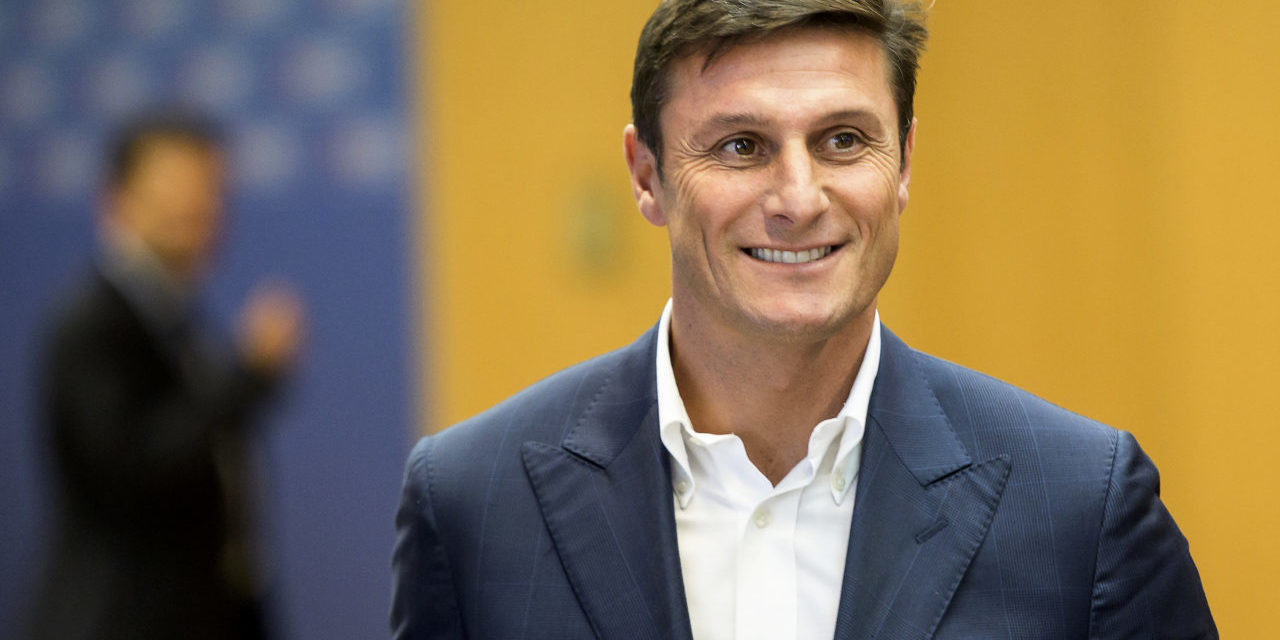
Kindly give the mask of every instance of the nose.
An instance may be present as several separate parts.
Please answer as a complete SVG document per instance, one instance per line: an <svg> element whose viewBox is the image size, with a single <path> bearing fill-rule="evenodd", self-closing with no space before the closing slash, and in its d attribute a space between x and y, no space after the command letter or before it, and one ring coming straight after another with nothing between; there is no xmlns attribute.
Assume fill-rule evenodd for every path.
<svg viewBox="0 0 1280 640"><path fill-rule="evenodd" d="M801 226L813 221L829 208L830 203L820 177L815 170L814 161L803 142L786 146L773 165L772 188L767 192L764 204L764 211L768 220L790 226Z"/></svg>

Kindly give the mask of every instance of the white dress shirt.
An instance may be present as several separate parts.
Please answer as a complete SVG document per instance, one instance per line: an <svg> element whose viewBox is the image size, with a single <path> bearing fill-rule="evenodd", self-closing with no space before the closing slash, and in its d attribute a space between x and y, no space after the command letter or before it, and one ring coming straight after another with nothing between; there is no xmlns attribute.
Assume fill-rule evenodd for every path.
<svg viewBox="0 0 1280 640"><path fill-rule="evenodd" d="M878 312L862 363L843 408L835 417L816 424L809 440L808 454L775 487L750 461L739 436L699 433L691 423L676 384L669 348L672 303L668 301L658 328L657 365L657 393L661 439L670 456L680 562L693 635L696 640L772 640L833 638L841 591L860 453L870 394L879 367L880 325Z"/></svg>

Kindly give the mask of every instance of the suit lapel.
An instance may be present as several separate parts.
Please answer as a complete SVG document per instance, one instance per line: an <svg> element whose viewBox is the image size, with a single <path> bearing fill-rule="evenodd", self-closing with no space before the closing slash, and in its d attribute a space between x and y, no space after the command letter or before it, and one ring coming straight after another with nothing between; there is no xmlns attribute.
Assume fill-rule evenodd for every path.
<svg viewBox="0 0 1280 640"><path fill-rule="evenodd" d="M610 370L559 447L530 441L523 446L523 461L556 550L572 586L599 639L653 638L690 639L691 635L681 577L668 463L658 432L654 364L655 332L651 331L621 354L622 362Z"/></svg>
<svg viewBox="0 0 1280 640"><path fill-rule="evenodd" d="M870 404L835 637L853 639L931 637L990 525L1010 470L1006 455L975 463L960 444L909 348L885 328L882 332L882 361ZM523 445L523 461L551 537L573 589L599 638L691 638L679 562L668 461L658 436L653 364L654 331L621 353L621 362L609 371L558 447L532 441Z"/></svg>
<svg viewBox="0 0 1280 640"><path fill-rule="evenodd" d="M972 558L984 540L1010 471L1007 455L974 464L956 436L909 348L886 329L882 330L882 360L870 403L835 638L931 638Z"/></svg>

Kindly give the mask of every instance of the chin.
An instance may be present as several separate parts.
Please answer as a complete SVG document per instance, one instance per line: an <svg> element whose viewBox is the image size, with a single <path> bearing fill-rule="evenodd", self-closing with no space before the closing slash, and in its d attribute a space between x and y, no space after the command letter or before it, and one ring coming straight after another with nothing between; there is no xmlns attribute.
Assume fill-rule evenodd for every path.
<svg viewBox="0 0 1280 640"><path fill-rule="evenodd" d="M743 319L749 332L789 342L807 342L827 339L853 324L860 315L854 301L838 301L773 299L744 310Z"/></svg>

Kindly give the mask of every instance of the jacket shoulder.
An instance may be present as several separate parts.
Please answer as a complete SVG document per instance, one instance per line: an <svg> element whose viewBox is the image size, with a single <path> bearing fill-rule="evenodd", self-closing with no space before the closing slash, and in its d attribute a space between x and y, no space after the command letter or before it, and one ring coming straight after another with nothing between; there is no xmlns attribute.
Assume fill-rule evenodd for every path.
<svg viewBox="0 0 1280 640"><path fill-rule="evenodd" d="M491 408L425 438L431 440L432 458L465 474L466 467L474 467L476 463L502 456L517 455L520 446L532 440L557 447L595 398L610 382L620 378L635 379L636 394L654 394L655 381L645 378L653 369L654 330L650 330L632 344L574 365L551 375L514 394ZM426 447L416 448L417 454L425 454Z"/></svg>
<svg viewBox="0 0 1280 640"><path fill-rule="evenodd" d="M146 336L142 322L130 308L120 293L96 272L92 272L89 276L58 297L47 316L45 328L45 340L61 347L84 347L90 345L109 346L125 340L133 340Z"/></svg>
<svg viewBox="0 0 1280 640"><path fill-rule="evenodd" d="M1063 451L1109 453L1114 450L1119 431L1112 427L1064 408L1018 387L980 372L919 351L913 351L919 366L957 434L971 450L981 450L997 443L1021 445L1044 452Z"/></svg>

